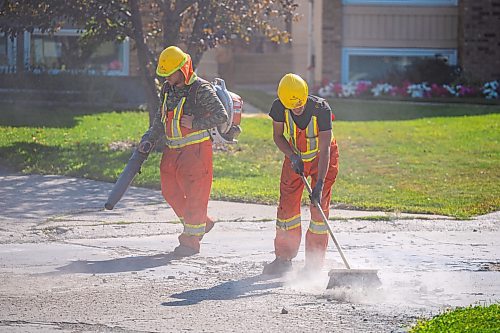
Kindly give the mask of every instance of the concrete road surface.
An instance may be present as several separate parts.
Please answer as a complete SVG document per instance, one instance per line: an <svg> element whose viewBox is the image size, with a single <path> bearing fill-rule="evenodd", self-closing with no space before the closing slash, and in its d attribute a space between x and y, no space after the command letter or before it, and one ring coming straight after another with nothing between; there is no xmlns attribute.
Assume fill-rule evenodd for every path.
<svg viewBox="0 0 500 333"><path fill-rule="evenodd" d="M318 332L405 332L418 318L432 316L449 307L494 303L500 301L500 214L494 213L463 222L437 216L332 210L332 226L353 268L378 268L382 287L370 290L343 288L327 290L328 269L344 267L334 247L330 245L324 270L320 275L308 276L301 273L304 262L303 247L294 263L294 270L283 278L269 278L260 274L264 263L274 260L273 249L275 206L210 201L209 214L217 220L215 228L204 237L201 254L179 260L172 255L181 227L171 209L163 201L158 191L131 188L113 211L105 211L102 206L113 184L57 176L21 175L2 171L0 175L0 332ZM309 211L304 207L302 220L307 224Z"/></svg>

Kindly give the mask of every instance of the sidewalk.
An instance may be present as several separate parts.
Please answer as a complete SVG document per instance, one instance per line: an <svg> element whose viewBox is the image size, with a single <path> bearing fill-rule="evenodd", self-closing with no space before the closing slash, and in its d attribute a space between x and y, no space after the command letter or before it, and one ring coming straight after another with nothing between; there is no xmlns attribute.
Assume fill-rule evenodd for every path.
<svg viewBox="0 0 500 333"><path fill-rule="evenodd" d="M325 290L328 269L344 267L333 246L329 247L324 270L317 277L304 280L299 273L304 263L303 246L294 262L294 271L282 278L271 278L260 275L263 265L274 258L273 249L275 206L216 201L210 201L209 212L217 222L215 228L203 238L201 254L179 260L171 254L182 227L158 191L131 187L113 211L107 211L102 207L113 184L59 176L21 175L0 170L0 300L0 332L176 332L185 330L212 332L280 332L398 332L421 316L435 314L449 306L463 306L479 302L490 303L500 297L500 243L500 220L498 212L467 221L458 221L441 216L365 212L332 209L332 227L352 266L358 268L377 268L383 285L380 289L362 292L355 290ZM309 211L304 206L303 229L307 226ZM387 219L358 220L367 216L387 216Z"/></svg>
<svg viewBox="0 0 500 333"><path fill-rule="evenodd" d="M7 218L23 218L27 220L41 221L53 215L58 215L82 211L96 211L104 210L104 204L114 184L84 179L47 175L24 175L0 171L0 216ZM210 201L209 208L212 215L217 221L235 221L242 220L249 221L274 219L276 215L276 206L219 201ZM151 210L151 205L159 205L168 208L159 190L131 187L109 215L110 219L118 214L128 214L132 211ZM363 211L331 209L331 219L344 219L374 216L375 217L386 216L394 218L450 219L450 217L438 215L395 213L376 211ZM172 211L167 214L156 216L157 221L171 221L176 219ZM308 206L303 206L304 215L309 214Z"/></svg>
<svg viewBox="0 0 500 333"><path fill-rule="evenodd" d="M4 227L0 229L0 242L32 241L41 235L30 232L44 227L45 232L54 228L61 230L65 228L79 231L79 236L91 236L88 230L83 231L85 225L103 224L99 235L106 236L110 233L116 236L116 230L109 225L115 223L130 224L122 235L136 235L157 234L165 223L178 224L178 220L173 211L164 200L160 191L133 187L129 188L122 199L111 212L104 210L104 204L114 184L84 179L47 175L21 175L0 170L0 216ZM433 220L450 220L449 223L462 224L446 216L420 214L392 213L376 211L362 211L331 209L330 219L343 221L350 220L349 223L333 223L332 228L336 231L371 230L384 228L388 230L411 230L417 227L421 229L425 227L435 229ZM209 201L209 215L217 222L265 222L267 228L273 229L276 215L276 206L220 201ZM393 223L382 226L373 223L370 218L374 220L384 217ZM303 219L306 225L310 214L308 206L302 207ZM355 220L360 217L367 220Z"/></svg>

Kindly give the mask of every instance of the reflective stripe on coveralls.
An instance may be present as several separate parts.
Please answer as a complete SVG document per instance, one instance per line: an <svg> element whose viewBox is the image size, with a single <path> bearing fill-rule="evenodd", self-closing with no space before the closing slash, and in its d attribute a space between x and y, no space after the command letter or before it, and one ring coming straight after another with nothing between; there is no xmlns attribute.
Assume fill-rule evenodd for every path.
<svg viewBox="0 0 500 333"><path fill-rule="evenodd" d="M326 224L322 221L315 221L311 220L310 223L308 230L313 233L316 234L327 234L328 230Z"/></svg>
<svg viewBox="0 0 500 333"><path fill-rule="evenodd" d="M203 131L195 132L187 135L184 137L175 140L169 139L167 139L167 145L171 148L179 148L209 140L210 138L210 134L205 130Z"/></svg>
<svg viewBox="0 0 500 333"><path fill-rule="evenodd" d="M299 214L295 216L288 219L279 219L278 217L276 224L276 228L284 230L290 230L301 226L301 215Z"/></svg>
<svg viewBox="0 0 500 333"><path fill-rule="evenodd" d="M310 121L305 130L306 138L306 150L302 152L298 146L298 141L297 137L298 133L298 129L297 126L291 117L290 109L285 109L285 133L290 137L290 141L292 149L300 156L304 162L308 162L313 160L316 156L319 149L318 142L318 129L317 118L316 116L312 116Z"/></svg>
<svg viewBox="0 0 500 333"><path fill-rule="evenodd" d="M165 121L165 118L168 118L167 114L169 113L165 111L166 107L167 95L165 92L165 95L162 107L162 119L165 125L165 131L167 139L166 144L171 148L179 148L193 144L200 143L206 141L210 139L210 133L206 130L194 131L187 134L183 134L180 123L183 113L184 105L186 101L186 97L181 98L181 99L173 111L172 122Z"/></svg>
<svg viewBox="0 0 500 333"><path fill-rule="evenodd" d="M196 225L192 225L184 223L184 228L183 233L187 235L194 236L203 236L205 232L205 227L206 223Z"/></svg>

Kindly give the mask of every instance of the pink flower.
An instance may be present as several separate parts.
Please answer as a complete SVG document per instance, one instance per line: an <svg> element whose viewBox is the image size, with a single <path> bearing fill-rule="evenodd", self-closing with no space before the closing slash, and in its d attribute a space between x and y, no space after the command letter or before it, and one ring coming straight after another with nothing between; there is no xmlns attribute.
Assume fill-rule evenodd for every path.
<svg viewBox="0 0 500 333"><path fill-rule="evenodd" d="M333 92L334 92L336 96L341 96L343 90L342 85L341 83L334 83L333 86Z"/></svg>
<svg viewBox="0 0 500 333"><path fill-rule="evenodd" d="M441 97L450 96L450 94L448 90L442 86L441 85L433 84L431 85L431 89L430 96L433 97Z"/></svg>
<svg viewBox="0 0 500 333"><path fill-rule="evenodd" d="M358 81L356 85L356 96L359 96L371 90L372 84L370 81Z"/></svg>

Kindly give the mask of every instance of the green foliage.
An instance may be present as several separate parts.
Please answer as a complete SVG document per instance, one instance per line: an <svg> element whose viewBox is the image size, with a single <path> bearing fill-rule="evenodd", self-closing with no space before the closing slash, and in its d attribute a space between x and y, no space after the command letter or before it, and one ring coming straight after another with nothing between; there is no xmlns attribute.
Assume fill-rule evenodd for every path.
<svg viewBox="0 0 500 333"><path fill-rule="evenodd" d="M400 121L380 121L334 122L334 133L340 147L340 172L333 191L333 203L343 206L390 211L442 214L464 218L500 209L500 148L499 113L478 116L440 117ZM121 112L95 113L88 110L74 110L54 109L24 111L0 105L0 161L18 170L29 173L60 174L114 182L131 155L132 149L148 126L147 114L139 112ZM279 192L279 178L283 157L273 143L271 120L266 116L242 119L243 130L238 144L225 151L216 151L214 155L214 178L212 199L219 199L277 204ZM153 153L145 164L141 175L136 178L135 185L159 188L159 153ZM309 199L304 195L304 204Z"/></svg>
<svg viewBox="0 0 500 333"><path fill-rule="evenodd" d="M420 320L410 331L410 333L439 333L443 332L452 333L487 333L500 332L500 304L493 304L489 306L479 306L460 308L441 314L429 320Z"/></svg>
<svg viewBox="0 0 500 333"><path fill-rule="evenodd" d="M44 2L38 1L13 1L7 0L0 2L0 32L5 32L9 35L16 35L25 31L32 32L36 29L39 29L43 32L54 32L61 28L64 23L64 19L69 19L61 14L59 5L64 5L64 1L57 0Z"/></svg>

